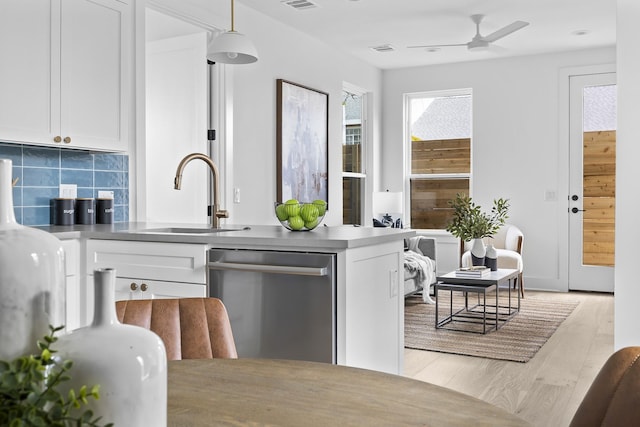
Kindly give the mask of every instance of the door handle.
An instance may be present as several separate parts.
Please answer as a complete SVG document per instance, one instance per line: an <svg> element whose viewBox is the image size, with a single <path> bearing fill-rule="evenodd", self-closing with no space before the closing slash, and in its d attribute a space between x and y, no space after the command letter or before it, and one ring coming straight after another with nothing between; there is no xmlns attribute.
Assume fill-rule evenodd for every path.
<svg viewBox="0 0 640 427"><path fill-rule="evenodd" d="M242 271L267 273L295 275L312 276L327 276L328 272L326 267L311 267L289 266L268 265L262 264L236 263L226 262L209 262L208 265L209 270L225 270Z"/></svg>
<svg viewBox="0 0 640 427"><path fill-rule="evenodd" d="M572 214L573 213L583 212L586 210L582 209L578 209L577 207L575 207L571 209Z"/></svg>

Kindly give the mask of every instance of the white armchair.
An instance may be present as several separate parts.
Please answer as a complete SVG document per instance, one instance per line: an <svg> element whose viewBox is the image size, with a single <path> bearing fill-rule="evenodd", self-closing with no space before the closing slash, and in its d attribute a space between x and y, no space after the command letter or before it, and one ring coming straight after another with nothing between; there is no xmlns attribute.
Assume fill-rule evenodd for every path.
<svg viewBox="0 0 640 427"><path fill-rule="evenodd" d="M522 255L524 236L521 230L514 225L506 224L493 236L492 243L496 249L497 255L497 262L498 268L517 269L519 273L517 280L520 290L521 295L524 299L523 266L523 259ZM460 244L461 250L461 266L467 267L471 265L471 257L468 246L470 242L465 242Z"/></svg>

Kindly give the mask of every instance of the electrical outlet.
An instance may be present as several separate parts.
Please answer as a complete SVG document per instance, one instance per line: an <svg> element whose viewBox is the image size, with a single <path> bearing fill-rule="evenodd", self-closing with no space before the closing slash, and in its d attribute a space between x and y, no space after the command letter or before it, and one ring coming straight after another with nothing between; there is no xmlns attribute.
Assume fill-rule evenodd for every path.
<svg viewBox="0 0 640 427"><path fill-rule="evenodd" d="M60 184L59 187L59 197L62 198L74 199L77 198L77 185L75 184Z"/></svg>
<svg viewBox="0 0 640 427"><path fill-rule="evenodd" d="M235 189L234 187L234 203L239 204L240 202L240 189L236 187Z"/></svg>

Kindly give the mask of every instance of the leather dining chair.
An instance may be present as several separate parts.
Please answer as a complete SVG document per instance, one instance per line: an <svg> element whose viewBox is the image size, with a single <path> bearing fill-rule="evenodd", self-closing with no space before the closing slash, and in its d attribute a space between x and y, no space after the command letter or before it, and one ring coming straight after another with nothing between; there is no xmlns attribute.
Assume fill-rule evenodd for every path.
<svg viewBox="0 0 640 427"><path fill-rule="evenodd" d="M640 426L640 360L640 346L622 348L609 357L594 380L574 415L569 427L599 427Z"/></svg>
<svg viewBox="0 0 640 427"><path fill-rule="evenodd" d="M168 360L223 358L237 358L237 352L227 311L222 301L216 298L180 298L178 299L157 299L117 301L116 306L117 317L121 323L143 327L156 333L162 340L165 346Z"/></svg>

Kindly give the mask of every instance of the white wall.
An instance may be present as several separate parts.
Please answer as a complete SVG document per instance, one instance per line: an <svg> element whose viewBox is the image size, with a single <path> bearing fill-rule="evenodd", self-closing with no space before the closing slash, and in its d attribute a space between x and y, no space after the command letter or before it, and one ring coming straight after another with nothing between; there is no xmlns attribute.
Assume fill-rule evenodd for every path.
<svg viewBox="0 0 640 427"><path fill-rule="evenodd" d="M234 158L234 186L241 188L242 203L233 207L234 220L243 223L277 223L273 213L273 203L276 199L276 166L275 162L276 142L276 79L281 78L329 93L329 213L323 222L329 225L342 224L342 181L341 177L342 161L342 82L348 82L376 94L380 94L381 72L375 68L333 50L320 42L256 13L249 15L247 11L238 16L242 16L242 27L255 43L260 56L258 63L245 66L234 66L234 136L233 140ZM375 122L380 123L380 97L373 96ZM374 130L374 142L379 141L379 130Z"/></svg>
<svg viewBox="0 0 640 427"><path fill-rule="evenodd" d="M562 72L565 68L615 63L615 49L611 48L566 53L520 57L395 70L388 70L383 73L383 136L382 157L383 161L382 182L384 187L396 192L403 190L403 94L407 93L448 89L471 88L473 93L473 125L472 198L482 206L490 206L494 198L503 197L510 199L511 204L509 221L519 226L526 236L525 247L526 264L525 288L567 291L566 252L568 177L568 140L561 136L559 91ZM557 196L555 201L544 201L545 191L554 191Z"/></svg>
<svg viewBox="0 0 640 427"><path fill-rule="evenodd" d="M640 200L638 186L640 179L640 169L637 162L640 157L640 100L640 58L637 47L640 31L637 24L640 19L640 3L636 0L617 0L617 19L618 115L616 183L616 217L615 294L614 345L616 349L633 345L640 345L640 323L638 319L638 301L640 301L640 289L637 272L638 258L637 246L640 241L640 228L638 224L638 212L640 212Z"/></svg>
<svg viewBox="0 0 640 427"><path fill-rule="evenodd" d="M220 137L221 142L227 137L233 153L233 164L229 166L226 187L226 200L222 207L230 211L229 224L278 224L273 208L276 197L276 79L281 78L329 93L329 210L323 222L328 225L342 224L342 181L341 177L342 159L342 85L346 82L372 92L373 145L374 151L378 149L380 138L380 113L381 71L363 62L333 49L320 42L236 2L235 7L235 29L245 34L254 42L260 58L257 63L244 65L221 65L221 72L233 88L226 94L233 103L232 110L226 111L231 124ZM225 28L229 26L228 4L219 2L225 6L215 11L213 2L210 10L188 0L154 0L153 4L188 17L191 22L200 22L207 28ZM232 203L233 188L240 189L240 204Z"/></svg>

